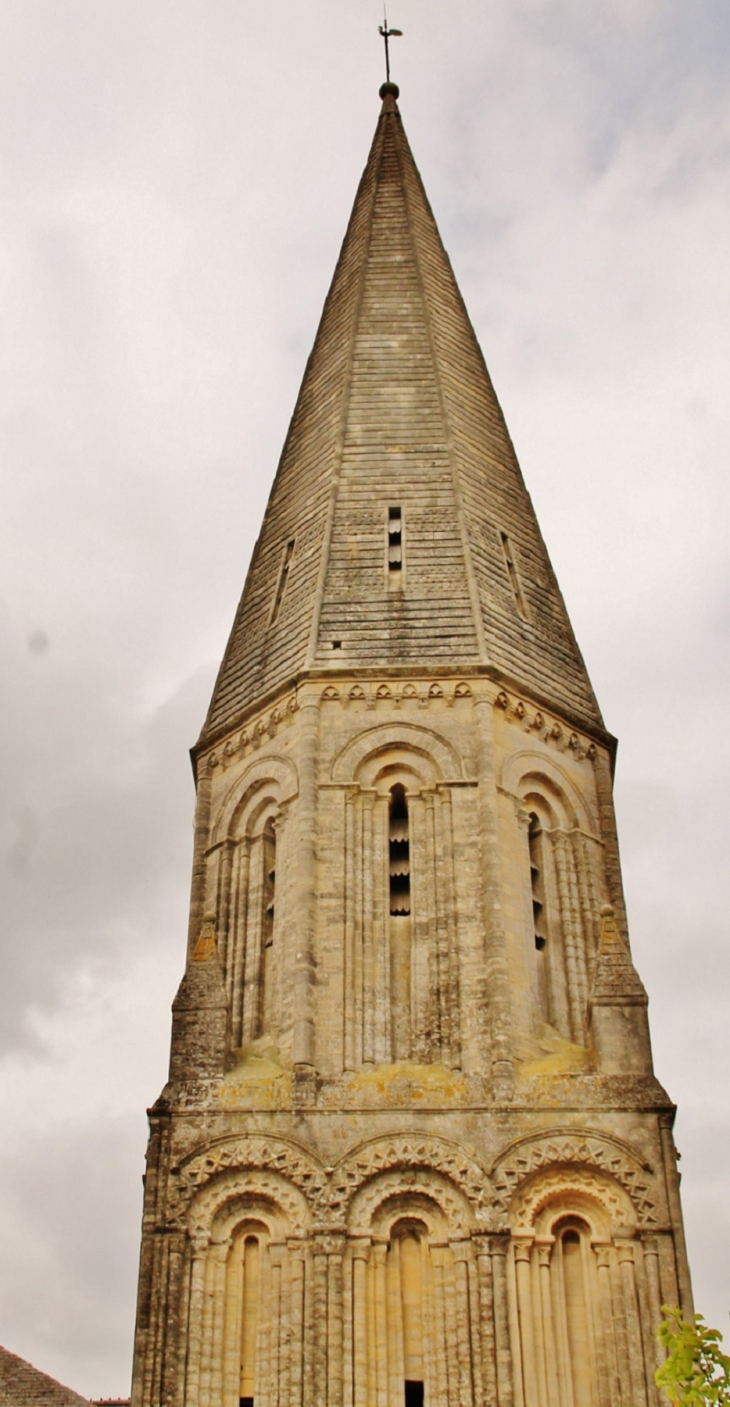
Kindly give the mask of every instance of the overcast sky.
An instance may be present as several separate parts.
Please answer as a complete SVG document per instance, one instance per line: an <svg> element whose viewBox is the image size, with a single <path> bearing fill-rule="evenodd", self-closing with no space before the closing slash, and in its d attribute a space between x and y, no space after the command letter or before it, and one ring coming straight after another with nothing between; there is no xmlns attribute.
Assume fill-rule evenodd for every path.
<svg viewBox="0 0 730 1407"><path fill-rule="evenodd" d="M381 8L371 0L0 0L0 266L2 785L0 789L3 973L0 1001L0 1341L84 1394L126 1394L129 1385L146 1110L165 1082L171 1002L183 964L194 797L187 750L198 734L379 108ZM698 1308L721 1329L729 1328L730 1120L728 873L728 525L730 261L730 6L716 0L391 0L394 66L406 129L485 353L606 720L620 740L616 795L635 958L649 991L657 1073L677 1101L685 1212Z"/></svg>

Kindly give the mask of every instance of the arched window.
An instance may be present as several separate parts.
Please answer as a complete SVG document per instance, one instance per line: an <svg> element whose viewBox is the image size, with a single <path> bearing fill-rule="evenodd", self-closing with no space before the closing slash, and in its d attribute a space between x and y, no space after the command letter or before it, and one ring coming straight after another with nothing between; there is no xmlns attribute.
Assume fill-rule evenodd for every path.
<svg viewBox="0 0 730 1407"><path fill-rule="evenodd" d="M595 881L585 842L557 789L544 778L528 778L521 800L522 814L526 822L527 857L531 911L531 933L526 937L533 992L534 1022L549 1025L561 1038L581 1044L585 1041L588 992L588 949L593 947L593 915L596 908Z"/></svg>
<svg viewBox="0 0 730 1407"><path fill-rule="evenodd" d="M552 1255L554 1272L559 1288L559 1319L558 1330L564 1349L559 1358L573 1407L597 1407L596 1385L594 1316L596 1308L591 1279L592 1270L590 1232L585 1223L574 1217L555 1228L555 1242Z"/></svg>
<svg viewBox="0 0 730 1407"><path fill-rule="evenodd" d="M222 893L228 888L228 899L220 905L226 930L224 941L226 984L231 1004L231 1040L234 1048L246 1046L263 1038L276 1037L280 1024L278 981L279 954L276 891L277 854L281 841L281 810L274 796L262 788L252 794L249 807L242 818L240 839L225 854L225 871L220 872L219 887Z"/></svg>
<svg viewBox="0 0 730 1407"><path fill-rule="evenodd" d="M501 783L515 797L517 822L523 836L525 869L523 883L525 926L518 938L519 959L532 990L532 1028L547 1024L562 1039L585 1047L588 1018L588 999L594 973L599 937L599 914L607 892L607 876L592 776L587 772L580 778L567 759L563 765L537 754L518 753L505 763ZM529 1009L526 1005L522 1031L528 1035Z"/></svg>
<svg viewBox="0 0 730 1407"><path fill-rule="evenodd" d="M357 1403L387 1403L392 1407L436 1407L482 1403L481 1367L475 1367L474 1352L481 1354L481 1336L471 1345L479 1313L479 1269L459 1208L460 1194L436 1173L437 1182L427 1194L415 1187L387 1196L359 1225L352 1247L352 1294L353 1396L347 1400ZM366 1186L361 1190L366 1203L376 1198L375 1188ZM401 1174L391 1170L383 1175L387 1183L400 1180ZM448 1208L437 1205L442 1194L447 1195Z"/></svg>
<svg viewBox="0 0 730 1407"><path fill-rule="evenodd" d="M347 748L363 750L353 769L341 767L342 780L350 778L344 798L343 935L343 1068L356 1070L361 1063L438 1062L461 1068L458 908L454 901L455 886L452 793L441 772L442 765L461 775L457 759L443 754L444 742L425 728L394 723L397 738L389 737L391 726L374 730L380 735L374 747L370 729ZM339 781L341 760L333 771Z"/></svg>

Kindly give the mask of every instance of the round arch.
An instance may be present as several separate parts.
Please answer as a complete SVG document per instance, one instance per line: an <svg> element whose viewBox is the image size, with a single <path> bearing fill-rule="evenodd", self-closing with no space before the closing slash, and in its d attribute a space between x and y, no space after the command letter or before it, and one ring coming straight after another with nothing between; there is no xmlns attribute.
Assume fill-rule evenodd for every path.
<svg viewBox="0 0 730 1407"><path fill-rule="evenodd" d="M544 793L546 801L557 814L559 823L568 829L578 828L595 837L599 832L597 821L588 802L567 772L552 759L533 749L523 749L507 758L502 771L501 784L504 790L522 800L532 791Z"/></svg>
<svg viewBox="0 0 730 1407"><path fill-rule="evenodd" d="M286 756L274 755L261 758L252 763L230 788L221 806L212 831L212 844L236 834L246 822L247 813L259 798L259 793L267 791L273 800L280 806L293 799L298 794L298 775L294 765Z"/></svg>
<svg viewBox="0 0 730 1407"><path fill-rule="evenodd" d="M375 726L359 734L344 747L334 761L331 774L333 782L347 783L359 780L370 786L370 778L377 775L383 764L384 755L393 752L412 755L414 771L428 774L428 784L432 785L449 780L462 780L463 768L458 754L451 744L433 730L416 724L390 723Z"/></svg>

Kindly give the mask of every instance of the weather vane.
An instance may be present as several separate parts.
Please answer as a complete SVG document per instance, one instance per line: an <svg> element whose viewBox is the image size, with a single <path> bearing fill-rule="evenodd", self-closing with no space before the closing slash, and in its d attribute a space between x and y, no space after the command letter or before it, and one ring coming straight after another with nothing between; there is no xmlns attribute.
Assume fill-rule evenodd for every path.
<svg viewBox="0 0 730 1407"><path fill-rule="evenodd" d="M398 29L388 27L387 14L384 6L384 25L379 26L379 33L383 37L385 46L386 74L386 82L390 84L389 40L392 37L402 37L402 31Z"/></svg>

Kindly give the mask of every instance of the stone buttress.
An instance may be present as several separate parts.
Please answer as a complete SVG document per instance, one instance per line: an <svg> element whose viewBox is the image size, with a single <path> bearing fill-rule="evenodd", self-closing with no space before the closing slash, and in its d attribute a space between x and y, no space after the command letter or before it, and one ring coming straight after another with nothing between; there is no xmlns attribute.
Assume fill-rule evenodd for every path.
<svg viewBox="0 0 730 1407"><path fill-rule="evenodd" d="M170 1080L150 1114L133 1395L135 1407L660 1407L653 1376L661 1304L691 1305L669 1099L653 1075L644 990L630 957L612 799L613 738L606 732L477 342L403 132L393 84L382 89L383 107L201 738L193 752L198 795L188 963L174 1006Z"/></svg>

